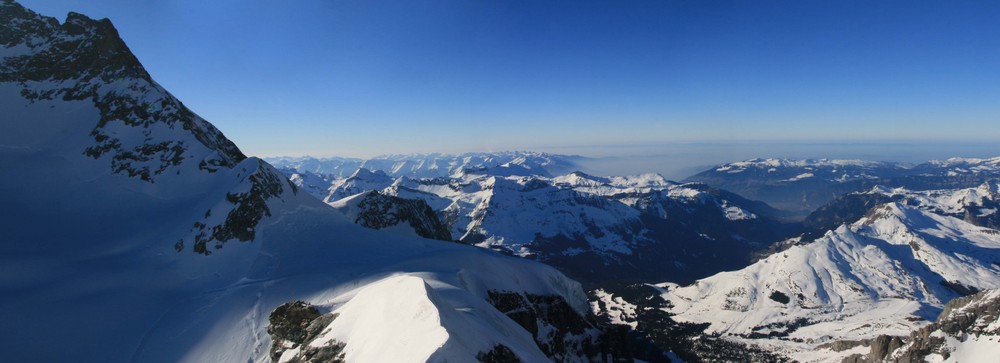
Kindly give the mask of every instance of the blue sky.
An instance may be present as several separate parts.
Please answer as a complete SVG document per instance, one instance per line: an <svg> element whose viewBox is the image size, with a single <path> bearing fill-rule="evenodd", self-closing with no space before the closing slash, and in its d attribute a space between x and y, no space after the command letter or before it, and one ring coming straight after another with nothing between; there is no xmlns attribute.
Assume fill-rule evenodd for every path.
<svg viewBox="0 0 1000 363"><path fill-rule="evenodd" d="M370 156L383 153L484 151L507 149L553 149L580 153L624 145L658 145L697 142L777 143L811 141L833 142L956 143L1000 141L1000 1L448 1L354 1L22 0L23 4L43 14L63 19L70 9L95 17L109 17L154 78L199 114L215 124L249 154Z"/></svg>

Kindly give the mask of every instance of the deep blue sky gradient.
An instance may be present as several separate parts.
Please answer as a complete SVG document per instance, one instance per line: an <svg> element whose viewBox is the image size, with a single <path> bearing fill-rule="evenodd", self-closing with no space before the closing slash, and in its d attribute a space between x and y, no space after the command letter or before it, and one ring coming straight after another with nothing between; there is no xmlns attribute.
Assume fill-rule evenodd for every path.
<svg viewBox="0 0 1000 363"><path fill-rule="evenodd" d="M154 78L195 111L219 127L249 154L369 156L382 153L483 151L506 149L567 148L586 155L590 146L692 142L879 141L1000 142L1000 1L360 1L22 0L27 7L62 20L68 10L110 19Z"/></svg>

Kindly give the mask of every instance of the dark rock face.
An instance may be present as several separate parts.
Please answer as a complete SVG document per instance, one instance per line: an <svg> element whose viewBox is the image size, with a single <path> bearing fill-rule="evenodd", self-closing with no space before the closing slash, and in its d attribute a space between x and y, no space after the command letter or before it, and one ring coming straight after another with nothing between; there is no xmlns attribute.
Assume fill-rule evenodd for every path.
<svg viewBox="0 0 1000 363"><path fill-rule="evenodd" d="M477 355L477 360L484 363L520 363L521 361L508 347L498 343L493 349L487 352L482 352Z"/></svg>
<svg viewBox="0 0 1000 363"><path fill-rule="evenodd" d="M269 334L278 339L301 342L306 339L307 334L306 327L315 319L321 315L319 311L314 307L302 301L296 301L284 304L275 309L269 316L269 326L267 330Z"/></svg>
<svg viewBox="0 0 1000 363"><path fill-rule="evenodd" d="M100 119L90 134L96 143L81 152L96 159L108 156L114 171L150 182L185 159L188 147L183 140L155 140L150 130L153 125L162 125L172 128L179 127L193 135L196 141L217 152L217 157L210 161L218 166L231 167L247 157L217 129L197 116L153 81L149 75L122 40L109 20L94 20L78 13L70 13L62 26L56 19L40 16L12 1L3 1L0 5L0 21L14 26L5 26L0 40L6 47L24 43L31 50L25 54L6 57L0 70L0 82L17 82L23 87L22 95L31 100L53 99L78 100L91 100L100 112ZM105 129L116 124L143 129L146 139L139 141L119 138ZM36 82L47 82L56 86L36 87Z"/></svg>
<svg viewBox="0 0 1000 363"><path fill-rule="evenodd" d="M531 333L539 347L548 356L555 361L570 361L579 360L599 362L631 362L633 357L623 330L600 326L577 313L562 297L537 295L498 291L489 291L488 301L495 307Z"/></svg>
<svg viewBox="0 0 1000 363"><path fill-rule="evenodd" d="M377 191L372 191L365 195L358 205L359 210L355 223L373 229L379 229L394 226L405 222L419 235L426 238L448 241L452 240L450 230L438 218L436 214L425 201L421 200L401 198L382 194Z"/></svg>
<svg viewBox="0 0 1000 363"><path fill-rule="evenodd" d="M635 318L629 317L627 322L637 324L627 336L636 359L651 362L670 362L665 356L665 352L672 352L677 356L687 362L791 362L788 358L755 346L731 341L718 336L703 334L708 325L676 322L667 311L669 304L660 297L660 293L653 287L643 284L618 284L605 286L602 290L635 305ZM598 319L607 320L608 306L598 298L593 298L592 306L598 307ZM631 327L618 325L624 330Z"/></svg>
<svg viewBox="0 0 1000 363"><path fill-rule="evenodd" d="M337 342L331 342L321 347L309 346L309 342L313 340L336 318L335 314L321 314L315 307L301 301L295 301L281 305L272 312L269 317L269 325L267 330L272 339L270 355L272 361L277 362L286 351L293 349L300 349L288 362L296 363L345 362L343 351L345 344Z"/></svg>
<svg viewBox="0 0 1000 363"><path fill-rule="evenodd" d="M256 226L264 218L272 215L268 202L281 199L286 190L297 193L297 188L289 181L267 164L257 159L248 159L254 163L241 173L240 186L249 184L249 190L226 193L226 201L230 204L220 208L215 212L225 216L224 220L218 221L212 217L214 211L209 208L201 220L194 222L191 229L193 250L197 254L209 255L215 250L221 249L228 241L236 240L243 242L253 241L256 237ZM186 241L182 239L175 244L175 250L182 251ZM252 165L255 169L248 169Z"/></svg>
<svg viewBox="0 0 1000 363"><path fill-rule="evenodd" d="M772 291L772 292L769 297L772 300L783 304L787 304L791 301L789 297L783 293L779 291Z"/></svg>
<svg viewBox="0 0 1000 363"><path fill-rule="evenodd" d="M870 343L870 352L866 355L853 355L844 359L844 362L860 363L889 362L896 363L907 362L925 362L928 356L935 355L945 360L950 357L953 349L945 338L961 343L974 338L980 339L1000 337L1000 330L995 323L1000 317L1000 292L996 290L987 290L973 295L957 298L947 303L936 321L929 325L913 332L907 337L881 335Z"/></svg>
<svg viewBox="0 0 1000 363"><path fill-rule="evenodd" d="M21 46L17 53L0 59L0 81L20 85L22 96L29 101L58 100L91 102L98 112L99 118L90 133L93 143L78 152L94 159L107 162L113 173L152 184L165 175L187 173L213 173L223 169L235 169L249 159L216 128L199 117L152 80L148 73L131 52L108 19L94 20L78 13L70 13L62 25L55 19L39 15L10 0L2 0L0 4L0 43L7 47ZM258 160L238 175L240 186L225 196L230 208L215 211L227 217L222 222L209 221L209 215L192 226L193 240L179 239L174 246L179 253L189 246L196 253L207 255L230 240L253 241L257 222L271 214L266 202L284 193L287 181L278 173Z"/></svg>

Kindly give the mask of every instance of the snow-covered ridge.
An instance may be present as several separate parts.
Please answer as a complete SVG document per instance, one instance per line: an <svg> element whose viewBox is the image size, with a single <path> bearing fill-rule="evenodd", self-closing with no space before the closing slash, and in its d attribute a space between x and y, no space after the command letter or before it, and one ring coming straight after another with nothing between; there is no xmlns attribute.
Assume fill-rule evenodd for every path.
<svg viewBox="0 0 1000 363"><path fill-rule="evenodd" d="M752 170L752 177L766 179L779 177L791 182L802 178L793 178L794 176L812 173L816 176L829 177L834 181L843 182L858 179L873 179L907 175L929 175L954 176L964 174L989 173L993 174L1000 173L1000 157L984 158L972 158L954 157L944 160L934 160L915 165L907 163L858 160L814 159L756 159L722 164L691 178L696 180L699 175L706 176L714 173L729 174L729 178L744 177L751 177L738 174Z"/></svg>
<svg viewBox="0 0 1000 363"><path fill-rule="evenodd" d="M967 213L971 213L977 217L986 217L996 213L997 203L1000 203L1000 182L989 182L976 187L970 188L923 191L914 191L903 188L889 188L878 186L868 191L859 194L878 194L896 200L901 200L910 205L940 214L962 217Z"/></svg>
<svg viewBox="0 0 1000 363"><path fill-rule="evenodd" d="M870 339L880 334L905 334L926 324L937 315L947 301L974 290L1000 288L1000 272L995 265L1000 259L1000 232L900 203L890 203L880 206L855 223L842 226L811 243L800 245L770 256L742 270L721 273L684 287L663 283L668 291L662 296L672 304L677 320L710 324L708 331L769 346L802 361L838 359L840 353L823 351L831 357L822 358L813 351L817 345L828 341Z"/></svg>
<svg viewBox="0 0 1000 363"><path fill-rule="evenodd" d="M530 334L484 301L468 300L456 306L445 298L424 279L410 275L395 275L366 285L348 297L337 297L346 301L332 311L332 320L314 337L304 345L284 352L277 362L286 362L308 348L316 350L340 344L346 362L393 362L462 361L489 351L498 344L505 346L524 361L547 361L547 357L535 344ZM462 311L472 308L489 313L488 319L469 318L469 314Z"/></svg>
<svg viewBox="0 0 1000 363"><path fill-rule="evenodd" d="M798 168L810 167L821 168L834 168L847 166L868 168L892 166L896 164L892 163L874 161L858 160L822 159L781 159L769 158L767 159L758 158L748 160L719 165L714 170L716 171L734 173L741 172L752 168L769 170L772 168L787 168L791 167Z"/></svg>
<svg viewBox="0 0 1000 363"><path fill-rule="evenodd" d="M1000 185L996 180L970 188L918 191L901 188L874 187L866 191L847 194L820 208L808 216L804 222L811 229L822 230L832 228L843 223L848 223L861 217L877 204L889 202L897 202L936 214L957 218L978 226L990 228L1000 228L1000 216L997 212L1000 208Z"/></svg>
<svg viewBox="0 0 1000 363"><path fill-rule="evenodd" d="M794 213L803 217L830 202L837 196L867 190L877 185L908 188L912 190L967 188L992 180L1000 179L1000 157L984 159L964 158L953 158L946 161L934 161L914 165L905 163L856 160L807 159L803 160L775 159L756 159L720 165L687 178L684 182L699 182L736 193L750 199L763 201L777 208Z"/></svg>
<svg viewBox="0 0 1000 363"><path fill-rule="evenodd" d="M996 168L1000 167L1000 157L984 158L973 158L954 157L944 160L933 160L928 163L944 167L963 166L989 168Z"/></svg>

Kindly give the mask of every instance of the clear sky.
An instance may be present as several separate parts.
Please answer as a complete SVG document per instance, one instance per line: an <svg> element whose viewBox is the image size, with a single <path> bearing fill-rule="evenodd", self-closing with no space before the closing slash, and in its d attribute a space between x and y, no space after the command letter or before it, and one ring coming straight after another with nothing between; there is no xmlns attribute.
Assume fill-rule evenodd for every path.
<svg viewBox="0 0 1000 363"><path fill-rule="evenodd" d="M435 1L21 0L27 7L62 20L68 10L110 19L155 79L252 155L317 155L368 156L387 153L484 151L506 149L552 149L587 154L592 146L655 145L696 141L762 143L796 141L992 142L1000 140L1000 2L996 1L561 1Z"/></svg>

